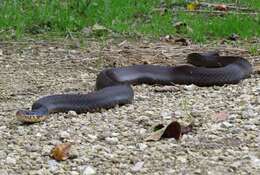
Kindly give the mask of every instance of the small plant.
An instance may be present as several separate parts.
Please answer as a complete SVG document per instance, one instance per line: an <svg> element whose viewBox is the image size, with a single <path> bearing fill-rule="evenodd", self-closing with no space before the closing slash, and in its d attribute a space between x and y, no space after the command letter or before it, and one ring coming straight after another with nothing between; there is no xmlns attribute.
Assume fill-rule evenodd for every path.
<svg viewBox="0 0 260 175"><path fill-rule="evenodd" d="M252 46L248 49L250 54L254 56L259 56L260 54L260 47L258 46Z"/></svg>

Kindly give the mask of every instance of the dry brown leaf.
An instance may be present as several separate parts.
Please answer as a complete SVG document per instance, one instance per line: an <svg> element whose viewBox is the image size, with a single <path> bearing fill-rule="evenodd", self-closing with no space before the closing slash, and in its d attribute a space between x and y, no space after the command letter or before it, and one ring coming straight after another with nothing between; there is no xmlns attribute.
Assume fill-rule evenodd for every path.
<svg viewBox="0 0 260 175"><path fill-rule="evenodd" d="M187 133L192 131L193 124L191 124L187 126L181 126L179 122L175 121L172 122L166 126L161 125L163 124L158 125L156 125L161 127L157 127L156 131L154 132L149 136L144 140L146 141L157 141L163 138L176 138L174 139L179 140L183 134L187 134Z"/></svg>
<svg viewBox="0 0 260 175"><path fill-rule="evenodd" d="M216 122L221 122L227 120L229 115L227 112L221 111L223 112L216 113L214 114L214 118Z"/></svg>
<svg viewBox="0 0 260 175"><path fill-rule="evenodd" d="M167 126L166 127L166 128L162 136L162 138L175 138L176 140L180 140L179 139L181 136L181 130L182 128L180 124L176 121L173 122L172 122Z"/></svg>
<svg viewBox="0 0 260 175"><path fill-rule="evenodd" d="M71 143L64 143L62 144L56 145L51 151L51 155L49 155L55 159L55 160L59 160L59 161L63 160L67 160L69 157L69 152L71 147Z"/></svg>
<svg viewBox="0 0 260 175"><path fill-rule="evenodd" d="M214 9L220 11L227 11L228 9L228 7L224 4L219 4L215 5Z"/></svg>

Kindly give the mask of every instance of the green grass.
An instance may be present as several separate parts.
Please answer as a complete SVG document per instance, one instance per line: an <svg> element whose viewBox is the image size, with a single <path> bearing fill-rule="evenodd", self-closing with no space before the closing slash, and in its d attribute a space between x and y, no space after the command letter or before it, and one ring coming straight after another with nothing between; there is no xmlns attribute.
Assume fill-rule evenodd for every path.
<svg viewBox="0 0 260 175"><path fill-rule="evenodd" d="M27 35L32 36L44 35L49 36L65 36L69 33L71 34L80 35L83 28L87 27L91 27L95 24L101 25L108 29L98 33L94 32L91 34L97 37L116 34L122 36L146 36L155 38L167 35L177 35L192 38L194 41L203 42L209 39L220 39L228 36L234 33L238 34L242 39L247 39L260 36L260 19L259 15L255 16L241 15L226 15L221 17L216 15L202 14L191 14L183 13L173 14L171 11L172 4L177 3L185 5L184 0L165 0L165 7L169 9L163 13L153 10L160 7L160 0L69 0L48 0L44 1L36 0L6 0L0 2L0 40L11 39L20 39ZM260 10L260 0L240 0L240 5L255 9ZM172 26L179 21L186 23L189 30L186 27L179 30ZM215 1L213 2L222 2L231 3L235 0Z"/></svg>

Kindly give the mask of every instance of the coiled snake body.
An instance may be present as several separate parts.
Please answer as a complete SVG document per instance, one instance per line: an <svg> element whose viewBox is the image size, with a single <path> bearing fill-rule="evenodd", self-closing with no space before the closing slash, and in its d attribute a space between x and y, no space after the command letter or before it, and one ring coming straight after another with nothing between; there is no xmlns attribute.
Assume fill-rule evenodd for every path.
<svg viewBox="0 0 260 175"><path fill-rule="evenodd" d="M252 67L250 63L242 57L228 56L220 56L216 53L206 53L202 54L198 53L193 53L188 55L187 60L191 65L183 65L172 67L168 66L150 65L137 65L126 67L106 69L99 74L96 81L96 87L97 91L86 94L66 94L46 96L36 101L32 106L32 110L20 110L16 112L17 119L23 122L32 123L45 120L49 114L57 112L66 112L72 110L81 113L97 111L102 108L106 109L111 108L117 105L124 105L132 102L134 94L131 84L135 85L144 83L147 84L159 84L163 85L182 84L194 84L200 86L206 86L230 84L236 84L241 80L248 77L252 71Z"/></svg>

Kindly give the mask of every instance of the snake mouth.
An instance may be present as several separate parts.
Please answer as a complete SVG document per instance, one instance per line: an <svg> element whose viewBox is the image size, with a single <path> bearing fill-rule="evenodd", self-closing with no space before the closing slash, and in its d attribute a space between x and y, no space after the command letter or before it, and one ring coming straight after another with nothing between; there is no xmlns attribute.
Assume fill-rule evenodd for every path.
<svg viewBox="0 0 260 175"><path fill-rule="evenodd" d="M49 117L46 115L35 115L32 111L20 110L16 112L16 116L17 120L22 122L23 123L35 123L43 121L47 119Z"/></svg>

